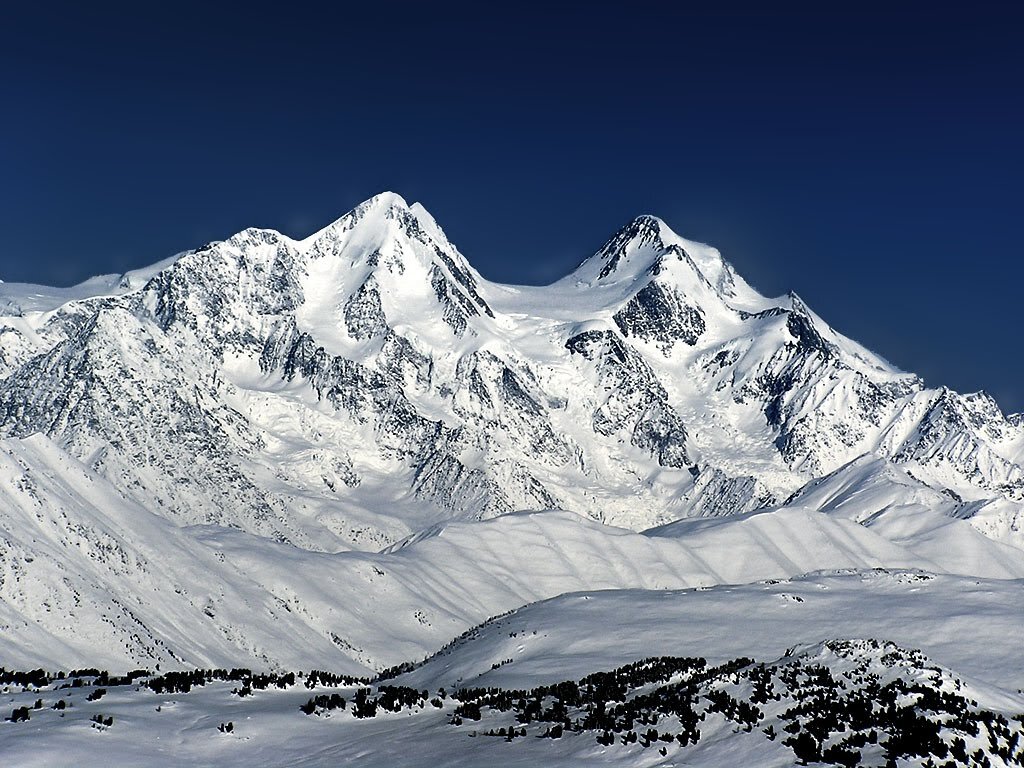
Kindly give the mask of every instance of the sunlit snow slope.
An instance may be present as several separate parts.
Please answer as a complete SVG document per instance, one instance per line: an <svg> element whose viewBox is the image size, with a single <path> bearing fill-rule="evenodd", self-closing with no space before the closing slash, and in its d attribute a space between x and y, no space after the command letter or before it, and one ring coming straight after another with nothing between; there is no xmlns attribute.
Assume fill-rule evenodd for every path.
<svg viewBox="0 0 1024 768"><path fill-rule="evenodd" d="M396 683L417 687L464 686L526 687L581 677L596 669L610 669L641 657L665 655L702 656L718 663L738 656L779 657L792 647L833 638L858 637L888 638L902 646L921 649L938 663L948 666L996 696L1024 688L1024 668L1020 663L1020 638L1024 633L1024 589L1021 581L988 580L881 569L861 572L822 572L794 578L680 591L610 591L569 594L532 605L479 626L416 669L395 679ZM491 666L508 658L511 663Z"/></svg>
<svg viewBox="0 0 1024 768"><path fill-rule="evenodd" d="M913 540L896 543L844 517L795 508L677 524L644 535L598 523L569 512L517 513L485 521L440 524L377 554L357 552L319 553L214 526L179 527L119 496L114 488L41 436L0 445L0 500L6 513L0 522L0 587L4 665L105 665L117 669L139 666L231 666L242 662L275 668L326 666L356 674L423 657L466 629L495 614L570 591L601 589L661 590L789 577L819 569L898 567L1024 579L1024 553L980 537L987 550L974 541L916 552Z"/></svg>

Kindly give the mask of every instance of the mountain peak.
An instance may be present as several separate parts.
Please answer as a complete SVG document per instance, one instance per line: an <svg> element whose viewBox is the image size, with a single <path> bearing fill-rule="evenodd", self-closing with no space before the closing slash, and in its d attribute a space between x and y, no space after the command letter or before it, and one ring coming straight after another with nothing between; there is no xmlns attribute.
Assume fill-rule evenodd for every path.
<svg viewBox="0 0 1024 768"><path fill-rule="evenodd" d="M410 207L404 198L399 194L389 191L385 191L375 195L359 204L326 226L306 238L303 242L315 244L352 230L364 220L390 219L407 217L413 217Z"/></svg>
<svg viewBox="0 0 1024 768"><path fill-rule="evenodd" d="M705 284L721 297L736 298L740 295L745 302L761 303L763 299L740 279L715 248L680 236L659 217L646 214L635 218L617 231L594 255L583 262L571 275L574 282L591 284L635 283L664 272L674 273L688 283L694 278ZM677 262L685 265L680 274ZM692 277L682 277L683 273L690 273Z"/></svg>
<svg viewBox="0 0 1024 768"><path fill-rule="evenodd" d="M603 284L636 281L650 272L666 249L666 233L671 241L682 240L660 219L651 215L642 215L635 218L615 232L595 254L584 260L570 276L576 283Z"/></svg>
<svg viewBox="0 0 1024 768"><path fill-rule="evenodd" d="M323 318L336 318L341 310L351 331L358 325L357 337L369 332L367 328L382 328L387 321L403 324L439 315L458 336L466 330L470 317L494 314L481 294L482 279L457 250L421 204L408 205L400 195L387 191L372 197L305 242L308 256L307 301L299 314L300 325L330 339L333 334L325 330ZM333 349L343 349L345 345L334 339Z"/></svg>
<svg viewBox="0 0 1024 768"><path fill-rule="evenodd" d="M628 271L630 277L635 278L648 270L665 246L662 236L664 230L669 230L662 220L650 215L643 215L637 217L616 232L605 244L591 260L601 265L596 280L603 280L623 271L622 267L633 266Z"/></svg>
<svg viewBox="0 0 1024 768"><path fill-rule="evenodd" d="M396 208L406 210L410 207L406 200L400 194L390 191L383 191L373 196L357 206L357 209L379 209L386 210Z"/></svg>

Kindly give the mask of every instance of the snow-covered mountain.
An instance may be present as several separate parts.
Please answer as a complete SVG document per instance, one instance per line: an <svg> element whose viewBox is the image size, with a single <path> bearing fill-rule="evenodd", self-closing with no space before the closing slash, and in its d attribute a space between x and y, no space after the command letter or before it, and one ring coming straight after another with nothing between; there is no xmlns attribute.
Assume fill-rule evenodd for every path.
<svg viewBox="0 0 1024 768"><path fill-rule="evenodd" d="M1024 425L1003 415L988 395L933 390L833 330L794 295L772 300L759 295L710 247L683 239L651 215L633 220L571 274L551 286L537 288L491 284L474 270L422 207L385 192L302 241L254 228L122 278L99 278L69 290L0 285L5 314L0 322L0 433L16 438L41 432L109 481L126 497L180 525L214 524L322 551L376 550L438 521L485 518L519 509L564 508L637 531L684 517L736 514L781 503L807 483L866 455L884 459L955 502L942 507L992 537L1021 546L1020 508L1024 492Z"/></svg>
<svg viewBox="0 0 1024 768"><path fill-rule="evenodd" d="M850 666L911 685L926 678L945 694L965 686L996 713L1019 710L1020 587L1024 580L1024 418L1004 415L990 396L931 389L834 330L797 297L763 298L711 247L683 239L651 215L631 221L566 278L546 287L499 285L478 274L422 207L386 192L302 241L255 228L124 276L102 276L67 289L0 283L0 667L325 669L367 677L393 666L399 685L527 687L574 679L658 653L729 661L742 655L846 673ZM288 691L255 709L220 690L160 721L138 714L149 706L138 689L116 693L117 711L162 738L182 740L226 712L270 724L245 750L204 743L193 750L249 762L264 749L283 754L271 734L292 733L301 691ZM452 743L450 701L409 727L345 722L345 747L324 750L320 725L300 725L310 765L365 758L385 739L400 751L421 738L439 755ZM747 686L760 672L702 682L714 726L697 754L789 765L794 755L773 739L740 740L713 708L723 686ZM523 748L520 762L663 764L628 742L610 751L579 735L566 749ZM74 719L62 730L55 710L39 764L57 764L90 727ZM151 740L118 736L121 754L154 761ZM488 746L458 752L464 764L510 760ZM967 683L882 640L922 648ZM19 729L17 755L32 756L41 741ZM996 761L1002 742L979 739L977 747ZM782 727L789 713L780 704L764 717Z"/></svg>

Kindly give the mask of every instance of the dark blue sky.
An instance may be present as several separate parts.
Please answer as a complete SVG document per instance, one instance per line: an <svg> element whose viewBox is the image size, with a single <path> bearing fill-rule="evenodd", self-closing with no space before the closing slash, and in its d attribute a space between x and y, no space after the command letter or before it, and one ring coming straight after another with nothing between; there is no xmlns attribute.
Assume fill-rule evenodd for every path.
<svg viewBox="0 0 1024 768"><path fill-rule="evenodd" d="M305 236L379 190L391 189L425 205L485 277L502 281L544 283L562 276L624 222L639 213L656 213L683 235L715 244L748 280L768 295L793 289L834 326L934 384L991 391L1007 411L1024 410L1021 209L1024 172L1021 21L1009 5L788 4L769 12L752 5L661 3L529 5L339 4L331 11L292 1L228 12L212 3L48 4L39 11L6 9L0 30L0 279L61 284L139 266L253 225Z"/></svg>

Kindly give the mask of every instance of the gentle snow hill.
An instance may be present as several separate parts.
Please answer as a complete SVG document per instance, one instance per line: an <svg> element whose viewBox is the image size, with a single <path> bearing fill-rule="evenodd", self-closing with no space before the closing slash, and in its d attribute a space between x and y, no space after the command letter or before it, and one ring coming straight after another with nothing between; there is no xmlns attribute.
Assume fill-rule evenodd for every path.
<svg viewBox="0 0 1024 768"><path fill-rule="evenodd" d="M1015 541L1015 514L1012 507L1001 500L966 502L946 492L940 492L926 485L906 470L876 457L864 456L828 475L811 482L787 501L787 505L813 509L858 523L897 543L909 546L922 556L939 558L949 572L999 576L1006 566L1011 573L1019 559L1019 549L1008 543Z"/></svg>
<svg viewBox="0 0 1024 768"><path fill-rule="evenodd" d="M1017 578L1022 563L1021 550L986 536L962 518L974 512L975 505L956 500L923 484L904 470L876 457L862 457L826 476L811 482L770 514L762 511L724 518L684 519L649 530L646 535L665 537L689 536L699 531L703 533L708 548L735 547L741 544L738 527L720 528L722 522L744 522L748 545L761 552L772 547L780 558L790 551L799 559L798 547L808 547L820 554L827 552L830 542L814 538L813 531L820 526L831 532L835 531L823 516L855 523L879 535L889 542L912 550L922 561L939 564L930 570L995 578ZM721 530L721 538L714 537L715 530ZM787 526L777 520L791 520Z"/></svg>
<svg viewBox="0 0 1024 768"><path fill-rule="evenodd" d="M0 285L0 435L19 437L42 432L101 475L131 500L180 525L220 525L317 551L377 550L438 522L496 516L519 509L568 508L595 519L639 531L686 517L722 516L777 506L806 484L869 454L903 468L928 487L963 502L954 513L988 536L1020 546L1024 492L1024 423L1004 416L990 396L930 388L839 333L795 295L766 299L746 284L715 248L682 238L655 216L640 216L617 231L600 250L562 280L545 287L504 286L483 279L422 206L384 192L301 241L270 230L250 229L126 276L97 278L70 289Z"/></svg>
<svg viewBox="0 0 1024 768"><path fill-rule="evenodd" d="M63 288L24 283L13 283L0 280L0 313L9 316L34 316L38 313L51 312L71 302L100 298L110 298L137 291L156 275L171 266L183 254L177 254L147 267L118 274L96 276L74 286Z"/></svg>
<svg viewBox="0 0 1024 768"><path fill-rule="evenodd" d="M967 559L956 547L922 556L915 551L913 537L896 544L867 527L840 517L804 509L788 509L701 521L684 521L646 536L566 512L515 513L480 522L440 524L380 553L319 553L214 526L181 528L123 498L103 479L42 436L0 442L0 538L0 615L5 627L0 657L7 666L108 666L115 670L140 666L186 666L323 667L358 673L424 657L470 627L498 613L571 591L606 589L660 590L788 577L824 568L906 567L952 572ZM1024 554L978 535L978 541L1000 557L981 557L969 573L1024 578Z"/></svg>
<svg viewBox="0 0 1024 768"><path fill-rule="evenodd" d="M569 594L534 604L480 625L413 671L395 678L395 683L415 687L492 686L518 688L579 678L595 670L609 670L640 658L659 655L702 656L716 663L742 656L766 658L785 654L793 646L858 635L890 639L904 647L921 649L937 663L954 668L987 695L989 707L1024 711L1024 669L1019 638L1024 637L1024 582L941 576L911 571L878 570L865 572L825 572L759 583L661 592L622 590Z"/></svg>

